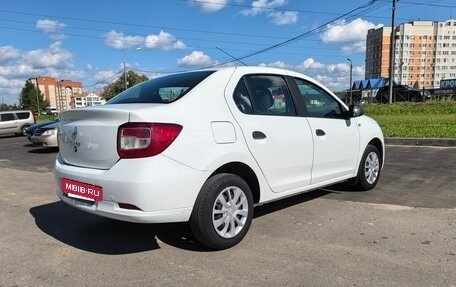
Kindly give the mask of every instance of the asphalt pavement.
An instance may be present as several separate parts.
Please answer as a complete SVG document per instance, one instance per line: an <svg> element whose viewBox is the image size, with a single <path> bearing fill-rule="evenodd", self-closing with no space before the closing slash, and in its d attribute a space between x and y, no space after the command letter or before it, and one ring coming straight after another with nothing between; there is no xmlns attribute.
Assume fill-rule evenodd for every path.
<svg viewBox="0 0 456 287"><path fill-rule="evenodd" d="M116 221L99 217L76 210L60 202L56 196L52 168L57 151L33 147L23 137L1 137L0 143L0 286L255 286L456 286L456 147L387 146L386 162L378 186L370 192L356 192L342 185L310 192L256 208L252 226L244 241L229 250L214 252L206 249L195 242L186 224L141 225Z"/></svg>

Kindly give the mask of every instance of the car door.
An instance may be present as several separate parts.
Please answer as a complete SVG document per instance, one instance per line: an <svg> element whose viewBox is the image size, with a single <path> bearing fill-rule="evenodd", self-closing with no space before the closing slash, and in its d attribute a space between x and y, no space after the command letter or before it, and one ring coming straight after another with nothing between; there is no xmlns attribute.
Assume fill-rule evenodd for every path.
<svg viewBox="0 0 456 287"><path fill-rule="evenodd" d="M288 87L285 78L279 75L260 75L245 75L238 83L232 96L238 109L233 113L242 130L243 136L251 153L257 162L273 192L284 192L298 189L310 184L310 179L313 156L313 143L309 125L305 118L298 116Z"/></svg>
<svg viewBox="0 0 456 287"><path fill-rule="evenodd" d="M350 177L354 175L358 159L359 146L360 142L357 124L355 119L347 119L345 116L345 110L339 101L330 93L323 88L315 84L305 80L299 79L294 79L307 112L307 119L310 126L313 139L314 155L311 177L311 183L315 184L335 179Z"/></svg>
<svg viewBox="0 0 456 287"><path fill-rule="evenodd" d="M8 133L12 133L17 132L18 128L17 127L17 120L14 114L15 113L1 113L0 116L0 132L4 134Z"/></svg>

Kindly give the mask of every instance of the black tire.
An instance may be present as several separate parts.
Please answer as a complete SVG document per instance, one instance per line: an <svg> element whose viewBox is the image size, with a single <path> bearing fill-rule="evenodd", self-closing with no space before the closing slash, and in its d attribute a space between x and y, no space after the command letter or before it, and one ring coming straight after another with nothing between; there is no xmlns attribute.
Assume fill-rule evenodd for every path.
<svg viewBox="0 0 456 287"><path fill-rule="evenodd" d="M244 180L236 175L224 173L215 175L207 180L201 189L195 204L190 221L190 227L196 239L202 244L213 249L220 250L229 248L239 243L244 237L248 231L253 217L253 199L250 188ZM222 205L220 201L221 197L228 201L227 205ZM228 234L222 235L225 231ZM224 212L220 212L223 208Z"/></svg>
<svg viewBox="0 0 456 287"><path fill-rule="evenodd" d="M356 180L356 186L358 190L365 191L373 189L377 184L380 177L381 167L382 162L380 154L377 148L373 145L368 145L365 150L361 159Z"/></svg>
<svg viewBox="0 0 456 287"><path fill-rule="evenodd" d="M21 133L20 134L24 136L26 136L26 134L27 136L26 131L29 126L27 125L25 125L21 127Z"/></svg>

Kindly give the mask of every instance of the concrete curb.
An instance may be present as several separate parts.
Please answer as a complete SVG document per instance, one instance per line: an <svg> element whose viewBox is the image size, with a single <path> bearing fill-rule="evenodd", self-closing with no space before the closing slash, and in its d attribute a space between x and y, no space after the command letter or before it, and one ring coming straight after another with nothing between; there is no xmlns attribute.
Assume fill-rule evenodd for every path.
<svg viewBox="0 0 456 287"><path fill-rule="evenodd" d="M406 145L427 146L431 146L452 147L456 147L456 138L385 138L385 144L388 145Z"/></svg>

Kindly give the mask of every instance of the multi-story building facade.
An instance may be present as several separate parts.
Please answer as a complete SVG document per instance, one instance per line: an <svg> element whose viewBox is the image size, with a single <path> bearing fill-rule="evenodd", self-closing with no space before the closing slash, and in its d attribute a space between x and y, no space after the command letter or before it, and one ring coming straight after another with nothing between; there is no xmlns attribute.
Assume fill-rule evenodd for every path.
<svg viewBox="0 0 456 287"><path fill-rule="evenodd" d="M90 106L95 106L102 105L106 103L105 99L92 92L88 93L83 93L83 97L75 97L74 100L74 107L77 108L85 107Z"/></svg>
<svg viewBox="0 0 456 287"><path fill-rule="evenodd" d="M76 97L81 97L83 93L82 82L76 82L69 80L62 80L58 81L51 77L38 77L28 79L28 81L38 87L39 89L44 95L45 100L48 100L50 104L50 110L58 112L75 107L74 102Z"/></svg>
<svg viewBox="0 0 456 287"><path fill-rule="evenodd" d="M456 20L443 21L445 22L427 21L413 21L409 23L402 24L395 28L394 35L395 51L394 68L394 81L398 83L413 86L417 85L421 88L438 88L440 84L440 80L446 78L456 78ZM390 43L391 27L384 27L376 29L372 29L368 31L366 44L366 54L365 79L382 77L389 78L390 50Z"/></svg>

